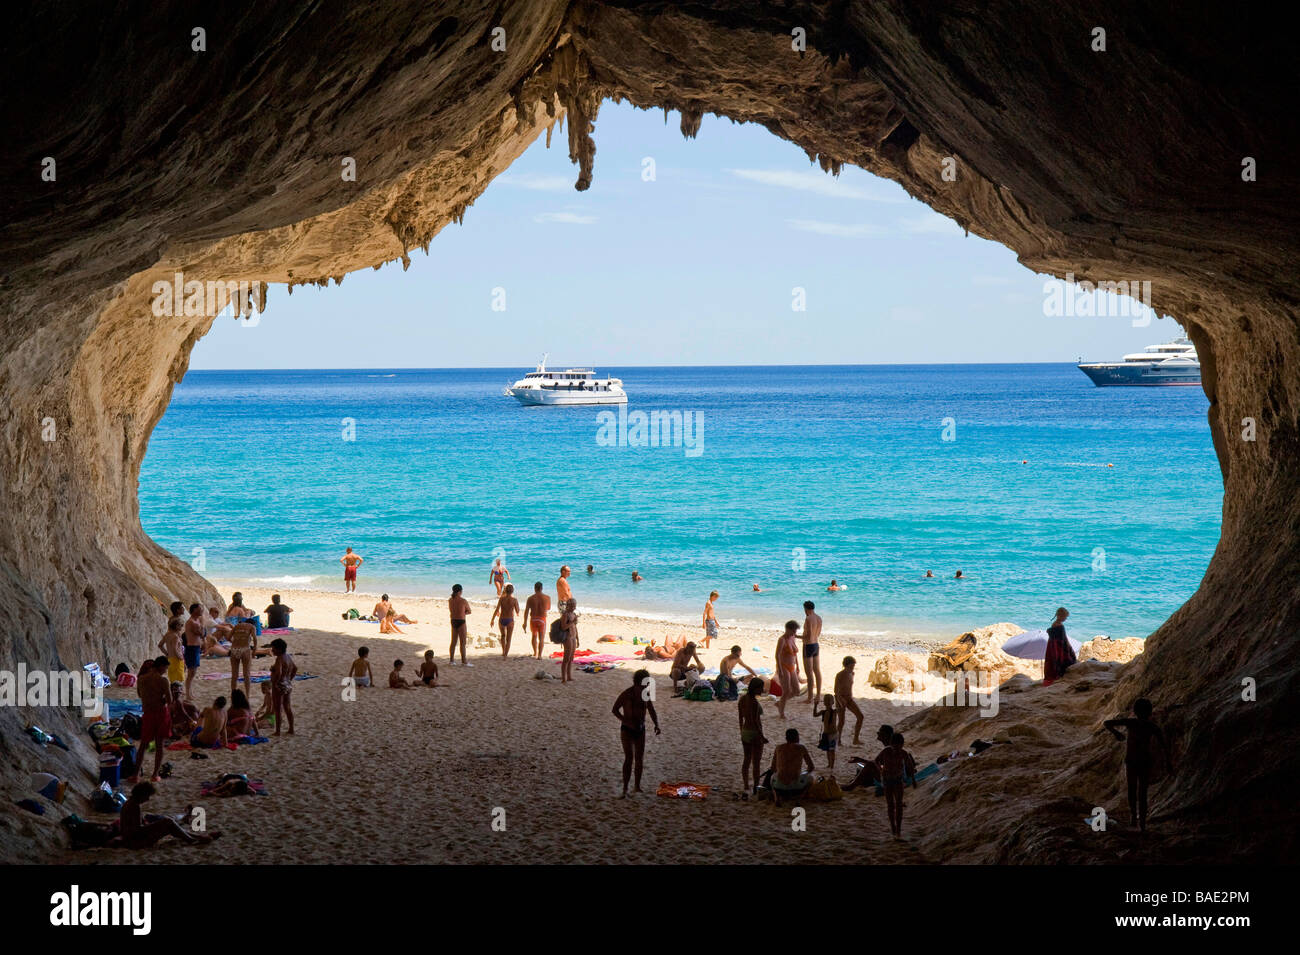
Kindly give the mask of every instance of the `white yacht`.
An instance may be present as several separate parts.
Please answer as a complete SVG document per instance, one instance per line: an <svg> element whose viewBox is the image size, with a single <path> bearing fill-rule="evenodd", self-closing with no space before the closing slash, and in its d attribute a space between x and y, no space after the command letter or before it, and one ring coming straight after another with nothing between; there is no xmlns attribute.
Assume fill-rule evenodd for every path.
<svg viewBox="0 0 1300 955"><path fill-rule="evenodd" d="M1189 386L1200 384L1200 363L1194 346L1189 339L1179 339L1172 342L1148 346L1141 352L1127 355L1119 362L1080 363L1078 367L1099 387L1120 386Z"/></svg>
<svg viewBox="0 0 1300 955"><path fill-rule="evenodd" d="M627 396L622 387L621 379L610 377L597 379L594 370L586 368L569 368L562 371L549 371L545 368L547 356L543 356L536 369L505 388L503 395L514 398L524 405L597 405L626 403Z"/></svg>

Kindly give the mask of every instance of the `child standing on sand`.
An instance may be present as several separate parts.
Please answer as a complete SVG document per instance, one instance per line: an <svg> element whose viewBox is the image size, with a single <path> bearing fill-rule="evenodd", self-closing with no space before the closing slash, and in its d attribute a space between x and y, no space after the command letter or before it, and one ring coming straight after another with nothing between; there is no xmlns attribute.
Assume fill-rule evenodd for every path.
<svg viewBox="0 0 1300 955"><path fill-rule="evenodd" d="M878 755L876 762L879 769L886 799L891 831L895 838L900 838L903 812L903 791L908 779L916 789L915 763L910 753L903 749L904 739L902 734L894 733L888 746Z"/></svg>
<svg viewBox="0 0 1300 955"><path fill-rule="evenodd" d="M835 698L831 693L823 696L821 712L815 702L812 716L822 718L822 732L817 747L827 753L828 769L834 769L839 730L837 722L842 725L843 716L838 713L835 703Z"/></svg>
<svg viewBox="0 0 1300 955"><path fill-rule="evenodd" d="M1172 763L1162 730L1151 721L1152 705L1149 700L1143 698L1135 701L1133 705L1134 719L1122 718L1105 721L1104 727L1118 739L1126 742L1125 761L1131 822L1142 831L1146 831L1148 789L1153 761L1150 747L1153 738L1159 740L1168 772L1172 773ZM1118 731L1121 726L1128 729L1127 738Z"/></svg>
<svg viewBox="0 0 1300 955"><path fill-rule="evenodd" d="M294 716L291 706L291 696L294 678L297 672L296 664L287 650L287 642L282 638L277 638L271 642L272 652L275 658L270 675L271 693L276 729L275 734L278 738L282 733L284 718L288 721L288 735L294 734Z"/></svg>
<svg viewBox="0 0 1300 955"><path fill-rule="evenodd" d="M357 687L374 687L373 673L368 659L369 649L365 646L358 648L358 656L351 666L349 676Z"/></svg>

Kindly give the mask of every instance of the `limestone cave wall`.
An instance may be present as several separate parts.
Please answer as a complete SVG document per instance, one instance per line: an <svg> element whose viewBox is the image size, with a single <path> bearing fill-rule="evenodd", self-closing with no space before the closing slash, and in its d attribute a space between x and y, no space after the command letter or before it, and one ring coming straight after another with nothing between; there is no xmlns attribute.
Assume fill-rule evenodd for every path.
<svg viewBox="0 0 1300 955"><path fill-rule="evenodd" d="M1290 166L1300 140L1290 94L1294 41L1260 17L1159 3L901 2L477 2L358 4L276 4L195 12L189 4L158 2L145 18L126 7L53 2L15 14L4 41L0 262L0 467L7 506L0 510L0 667L116 662L155 641L165 601L215 597L205 580L142 533L135 490L148 439L212 314L156 316L149 298L154 281L172 278L295 284L340 281L351 270L402 262L451 222L540 134L570 152L579 189L598 176L599 106L608 97L680 112L682 133L693 137L705 112L756 123L798 144L831 175L850 163L891 179L972 233L1005 243L1033 270L1101 281L1150 280L1156 308L1181 320L1201 352L1211 428L1225 478L1222 541L1196 594L1149 639L1146 655L1126 669L1105 701L1115 708L1149 695L1174 726L1182 768L1152 808L1186 832L1186 856L1214 856L1230 841L1251 857L1280 856L1296 848L1286 787L1298 774L1296 630L1300 627L1300 506L1296 500L1300 435L1300 335L1296 332L1297 178ZM1036 784L972 850L980 858L1027 861L1052 857L1052 839L1081 785L1069 766L1103 759L1094 732L1042 756ZM1100 772L1086 782L1101 797L1115 781ZM345 159L355 160L355 182L339 174ZM1253 703L1241 699L1245 679L1257 684Z"/></svg>

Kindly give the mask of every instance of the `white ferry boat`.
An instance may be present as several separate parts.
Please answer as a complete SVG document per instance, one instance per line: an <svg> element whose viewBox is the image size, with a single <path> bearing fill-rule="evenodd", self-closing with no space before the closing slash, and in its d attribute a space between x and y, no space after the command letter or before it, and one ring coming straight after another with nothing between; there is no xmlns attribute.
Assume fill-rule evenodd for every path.
<svg viewBox="0 0 1300 955"><path fill-rule="evenodd" d="M627 396L622 387L621 379L610 377L598 380L593 369L583 368L569 368L562 371L549 371L545 368L547 356L543 356L536 369L504 389L503 395L514 398L524 405L597 405L626 403Z"/></svg>
<svg viewBox="0 0 1300 955"><path fill-rule="evenodd" d="M1078 363L1078 368L1099 387L1124 386L1192 386L1200 383L1200 365L1194 345L1187 338L1148 347L1142 352L1125 355L1121 362Z"/></svg>

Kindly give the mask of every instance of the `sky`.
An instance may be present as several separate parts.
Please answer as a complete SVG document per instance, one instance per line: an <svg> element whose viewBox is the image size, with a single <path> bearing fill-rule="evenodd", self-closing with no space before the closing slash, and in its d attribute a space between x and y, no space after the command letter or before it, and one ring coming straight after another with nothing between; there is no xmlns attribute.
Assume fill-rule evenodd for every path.
<svg viewBox="0 0 1300 955"><path fill-rule="evenodd" d="M573 190L578 170L568 161L566 136L557 132L548 151L543 135L469 207L462 225L449 225L402 271L400 262L349 274L341 287L271 287L266 310L253 325L222 315L192 353L192 369L261 368L531 367L547 352L552 366L960 363L1107 360L1183 335L1174 320L1154 318L1142 328L1129 316L1045 315L1045 276L1033 274L1001 245L968 235L892 182L848 166L835 178L811 164L802 150L759 127L706 116L695 141L682 138L676 116L605 102L595 125L596 156L593 185L585 194Z"/></svg>

